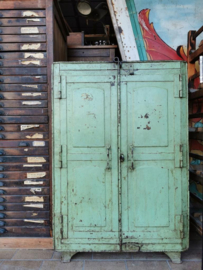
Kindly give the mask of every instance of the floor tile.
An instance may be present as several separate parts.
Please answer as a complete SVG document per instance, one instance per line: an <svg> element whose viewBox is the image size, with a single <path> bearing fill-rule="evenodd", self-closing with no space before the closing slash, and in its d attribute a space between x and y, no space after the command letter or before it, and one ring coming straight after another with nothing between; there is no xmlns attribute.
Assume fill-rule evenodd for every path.
<svg viewBox="0 0 203 270"><path fill-rule="evenodd" d="M11 259L13 257L17 250L15 249L1 249L0 252L0 260L5 259Z"/></svg>
<svg viewBox="0 0 203 270"><path fill-rule="evenodd" d="M0 266L0 270L38 270L42 263L42 261L15 261L11 260L13 261L4 261Z"/></svg>
<svg viewBox="0 0 203 270"><path fill-rule="evenodd" d="M128 270L168 270L170 269L166 261L132 261L128 261L127 264Z"/></svg>
<svg viewBox="0 0 203 270"><path fill-rule="evenodd" d="M174 264L171 262L169 262L170 266L172 270L201 270L201 262L188 262L184 261L183 263L179 264Z"/></svg>
<svg viewBox="0 0 203 270"><path fill-rule="evenodd" d="M77 260L92 260L92 252L79 252L81 253L77 253L72 257L72 261Z"/></svg>
<svg viewBox="0 0 203 270"><path fill-rule="evenodd" d="M52 257L52 260L61 260L61 253L56 251L55 251Z"/></svg>
<svg viewBox="0 0 203 270"><path fill-rule="evenodd" d="M117 259L115 260L131 259L132 257L131 253L125 252L103 252L99 253L93 253L93 260L113 260Z"/></svg>
<svg viewBox="0 0 203 270"><path fill-rule="evenodd" d="M84 270L126 270L125 266L125 262L112 262L108 261L110 262L102 261L88 261L84 263L86 264L85 265Z"/></svg>
<svg viewBox="0 0 203 270"><path fill-rule="evenodd" d="M190 249L184 252L182 252L181 256L182 260L201 260L202 256L202 252L203 251L199 250Z"/></svg>
<svg viewBox="0 0 203 270"><path fill-rule="evenodd" d="M135 260L168 260L168 256L165 254L161 252L139 252L135 253L132 253L132 259Z"/></svg>
<svg viewBox="0 0 203 270"><path fill-rule="evenodd" d="M13 260L19 259L22 260L28 260L37 259L41 260L46 259L51 259L54 251L52 250L31 250L21 249L23 250L18 250L12 259Z"/></svg>
<svg viewBox="0 0 203 270"><path fill-rule="evenodd" d="M64 263L60 261L55 261L51 260L53 261L44 261L40 269L41 270L83 270L83 261L79 262L75 262L73 261L69 263Z"/></svg>

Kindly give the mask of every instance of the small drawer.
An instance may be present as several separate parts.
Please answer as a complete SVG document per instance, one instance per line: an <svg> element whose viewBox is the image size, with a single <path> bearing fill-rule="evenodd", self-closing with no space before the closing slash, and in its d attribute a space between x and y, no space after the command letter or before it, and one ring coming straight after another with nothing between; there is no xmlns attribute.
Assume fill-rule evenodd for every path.
<svg viewBox="0 0 203 270"><path fill-rule="evenodd" d="M46 24L46 19L44 18L0 18L0 27L5 26L31 26L35 25L40 26L38 25L45 26ZM2 12L1 10L0 13Z"/></svg>
<svg viewBox="0 0 203 270"><path fill-rule="evenodd" d="M0 54L4 51L36 51L46 51L47 48L46 43L0 43Z"/></svg>
<svg viewBox="0 0 203 270"><path fill-rule="evenodd" d="M41 92L2 92L1 90L0 95L0 104L2 99L3 100L4 100L4 106L0 106L1 107L9 107L9 105L11 105L12 108L16 104L16 99L17 101L18 99L19 105L16 107L24 105L23 106L24 108L26 104L22 104L22 102L25 102L22 100L47 100L47 93L45 92L39 93ZM39 105L43 107L45 105L43 104L38 103L37 105ZM5 103L6 102L10 102L10 104L9 103ZM15 101L11 101L14 100L15 100ZM21 99L22 101L20 101Z"/></svg>
<svg viewBox="0 0 203 270"><path fill-rule="evenodd" d="M42 18L46 16L46 14L45 10L0 10L0 18L40 18L38 17Z"/></svg>
<svg viewBox="0 0 203 270"><path fill-rule="evenodd" d="M47 60L45 59L30 59L14 60L4 60L0 59L0 68L5 67L34 67L43 66L47 66Z"/></svg>
<svg viewBox="0 0 203 270"><path fill-rule="evenodd" d="M31 35L0 35L0 43L4 43L19 42L46 42L46 35L42 34L37 35L35 34Z"/></svg>
<svg viewBox="0 0 203 270"><path fill-rule="evenodd" d="M19 35L28 34L26 35L35 34L46 34L46 27L44 26L28 26L24 27L0 27L0 35Z"/></svg>
<svg viewBox="0 0 203 270"><path fill-rule="evenodd" d="M33 59L41 60L45 60L47 58L47 54L44 52L10 52L8 53L4 52L0 52L0 61L5 60L35 60Z"/></svg>

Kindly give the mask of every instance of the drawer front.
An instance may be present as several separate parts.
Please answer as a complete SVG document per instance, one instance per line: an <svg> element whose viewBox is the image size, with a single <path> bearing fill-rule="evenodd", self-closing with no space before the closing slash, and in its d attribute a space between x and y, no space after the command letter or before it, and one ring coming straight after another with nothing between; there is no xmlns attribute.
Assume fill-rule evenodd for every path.
<svg viewBox="0 0 203 270"><path fill-rule="evenodd" d="M24 59L26 60L22 59L24 60L0 60L0 68L2 67L6 68L4 67L27 67L25 66L29 67L46 66L47 66L47 61L46 59L40 60L42 59L28 59L30 60Z"/></svg>
<svg viewBox="0 0 203 270"><path fill-rule="evenodd" d="M36 59L40 60L48 58L47 57L47 56L46 52L10 52L4 53L6 52L0 52L0 59L7 60L32 60Z"/></svg>
<svg viewBox="0 0 203 270"><path fill-rule="evenodd" d="M0 43L0 53L4 51L36 51L46 51L47 48L46 43L42 43L38 42L40 43Z"/></svg>
<svg viewBox="0 0 203 270"><path fill-rule="evenodd" d="M30 27L26 26L22 27L18 26L19 27L0 27L0 34L3 35L13 35L11 34L19 35L28 34L26 35L31 34L46 34L46 27L44 26L34 26Z"/></svg>
<svg viewBox="0 0 203 270"><path fill-rule="evenodd" d="M0 38L0 43L4 43L19 42L45 42L46 40L46 35L40 34L42 35L36 35L32 34L34 35L1 35Z"/></svg>
<svg viewBox="0 0 203 270"><path fill-rule="evenodd" d="M40 17L42 18L46 16L46 14L45 10L0 10L0 17L3 18L28 18L26 17L31 18L36 18Z"/></svg>
<svg viewBox="0 0 203 270"><path fill-rule="evenodd" d="M35 26L33 25L40 26L38 25L45 26L46 24L46 19L44 18L0 18L0 27L5 26Z"/></svg>

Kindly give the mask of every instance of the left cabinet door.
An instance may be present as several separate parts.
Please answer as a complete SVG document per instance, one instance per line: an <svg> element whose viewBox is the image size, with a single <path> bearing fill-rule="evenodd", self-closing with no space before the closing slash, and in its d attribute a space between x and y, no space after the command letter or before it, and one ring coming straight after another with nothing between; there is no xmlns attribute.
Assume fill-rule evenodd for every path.
<svg viewBox="0 0 203 270"><path fill-rule="evenodd" d="M114 251L119 250L118 207L118 164L117 111L118 107L117 100L117 67L113 64L107 64L65 63L63 64L54 64L54 104L53 120L54 150L54 170L55 224L55 229L56 249L70 251L89 251L93 249L96 251Z"/></svg>

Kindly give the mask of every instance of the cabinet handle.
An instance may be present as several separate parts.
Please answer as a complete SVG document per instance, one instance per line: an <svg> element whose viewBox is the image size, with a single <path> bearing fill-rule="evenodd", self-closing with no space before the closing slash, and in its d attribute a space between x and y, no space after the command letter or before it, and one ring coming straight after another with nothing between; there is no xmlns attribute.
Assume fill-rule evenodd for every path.
<svg viewBox="0 0 203 270"><path fill-rule="evenodd" d="M18 146L21 147L28 147L29 145L29 143L25 142L20 142Z"/></svg>
<svg viewBox="0 0 203 270"><path fill-rule="evenodd" d="M3 234L7 232L7 230L3 228L0 228L0 234Z"/></svg>
<svg viewBox="0 0 203 270"><path fill-rule="evenodd" d="M0 94L0 99L4 99L4 95L2 94Z"/></svg>
<svg viewBox="0 0 203 270"><path fill-rule="evenodd" d="M0 135L0 139L5 139L5 135L1 134Z"/></svg>
<svg viewBox="0 0 203 270"><path fill-rule="evenodd" d="M107 148L107 163L106 170L110 170L111 169L110 162L110 154L111 146L107 146L106 150Z"/></svg>
<svg viewBox="0 0 203 270"><path fill-rule="evenodd" d="M0 42L3 41L3 40L0 36Z"/></svg>
<svg viewBox="0 0 203 270"><path fill-rule="evenodd" d="M4 213L0 213L0 219L4 219L6 216Z"/></svg>
<svg viewBox="0 0 203 270"><path fill-rule="evenodd" d="M0 156L6 155L6 152L4 150L0 150Z"/></svg>
<svg viewBox="0 0 203 270"><path fill-rule="evenodd" d="M2 28L1 30L0 28L0 34L4 33L3 32Z"/></svg>
<svg viewBox="0 0 203 270"><path fill-rule="evenodd" d="M0 205L0 211L2 211L6 210L6 207L4 205Z"/></svg>
<svg viewBox="0 0 203 270"><path fill-rule="evenodd" d="M0 108L4 107L4 103L0 102Z"/></svg>
<svg viewBox="0 0 203 270"><path fill-rule="evenodd" d="M6 225L6 224L4 221L0 221L0 225L1 227Z"/></svg>
<svg viewBox="0 0 203 270"><path fill-rule="evenodd" d="M0 182L0 187L4 186L4 183L2 182Z"/></svg>
<svg viewBox="0 0 203 270"><path fill-rule="evenodd" d="M0 50L3 50L3 46L0 46Z"/></svg>
<svg viewBox="0 0 203 270"><path fill-rule="evenodd" d="M2 55L0 55L0 59L3 59L5 57Z"/></svg>
<svg viewBox="0 0 203 270"><path fill-rule="evenodd" d="M2 195L6 194L5 190L0 190L0 195Z"/></svg>
<svg viewBox="0 0 203 270"><path fill-rule="evenodd" d="M0 163L4 162L6 161L2 158L0 158Z"/></svg>
<svg viewBox="0 0 203 270"><path fill-rule="evenodd" d="M4 167L2 166L0 166L0 171L4 171Z"/></svg>
<svg viewBox="0 0 203 270"><path fill-rule="evenodd" d="M0 173L0 178L5 178L7 176L4 174Z"/></svg>
<svg viewBox="0 0 203 270"><path fill-rule="evenodd" d="M0 203L7 201L4 199L4 198L0 197Z"/></svg>
<svg viewBox="0 0 203 270"><path fill-rule="evenodd" d="M134 168L135 170L133 157L134 155L134 146L132 145L130 146L131 152L130 150L131 154L131 166L129 167L131 171L132 170L133 172Z"/></svg>
<svg viewBox="0 0 203 270"><path fill-rule="evenodd" d="M3 83L4 81L4 79L0 79L0 83Z"/></svg>
<svg viewBox="0 0 203 270"><path fill-rule="evenodd" d="M3 71L1 69L0 71L0 75L3 75Z"/></svg>

